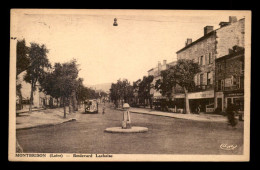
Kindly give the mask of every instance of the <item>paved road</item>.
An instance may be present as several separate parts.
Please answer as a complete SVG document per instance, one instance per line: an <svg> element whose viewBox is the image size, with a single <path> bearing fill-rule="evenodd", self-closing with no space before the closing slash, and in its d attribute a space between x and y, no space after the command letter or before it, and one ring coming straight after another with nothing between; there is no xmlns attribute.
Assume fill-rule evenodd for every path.
<svg viewBox="0 0 260 170"><path fill-rule="evenodd" d="M229 128L226 123L220 122L202 122L189 120L185 120L166 117L132 113L131 118L134 126L142 126L146 127L150 130L144 133L122 134L103 132L108 127L121 126L122 115L122 111L111 109L107 107L104 116L102 113L102 107L99 107L99 114L87 114L79 113L80 115L78 121L66 123L54 126L21 130L17 130L17 138L20 144L23 148L25 152L36 153L34 152L45 153L96 153L127 154L242 154L243 150L243 122L239 122L237 129ZM228 151L220 149L220 144L237 145L236 149Z"/></svg>

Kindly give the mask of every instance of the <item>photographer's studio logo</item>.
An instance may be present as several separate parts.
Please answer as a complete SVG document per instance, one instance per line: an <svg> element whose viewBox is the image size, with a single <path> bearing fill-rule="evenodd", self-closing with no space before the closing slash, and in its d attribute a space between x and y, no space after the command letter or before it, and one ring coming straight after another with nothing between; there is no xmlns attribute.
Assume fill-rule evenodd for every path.
<svg viewBox="0 0 260 170"><path fill-rule="evenodd" d="M237 148L237 145L221 144L220 147L221 149L226 150L233 150Z"/></svg>

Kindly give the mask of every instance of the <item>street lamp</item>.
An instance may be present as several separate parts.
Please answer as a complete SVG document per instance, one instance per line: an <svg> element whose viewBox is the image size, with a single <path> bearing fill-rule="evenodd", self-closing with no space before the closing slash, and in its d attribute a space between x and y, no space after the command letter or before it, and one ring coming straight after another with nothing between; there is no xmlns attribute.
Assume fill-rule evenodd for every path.
<svg viewBox="0 0 260 170"><path fill-rule="evenodd" d="M115 17L114 20L113 26L118 26L117 21L117 19Z"/></svg>

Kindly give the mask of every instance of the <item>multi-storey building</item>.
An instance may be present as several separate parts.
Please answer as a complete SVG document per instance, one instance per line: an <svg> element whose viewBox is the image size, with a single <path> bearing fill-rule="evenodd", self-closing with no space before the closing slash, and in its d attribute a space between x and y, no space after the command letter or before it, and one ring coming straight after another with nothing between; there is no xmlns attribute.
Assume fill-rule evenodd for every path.
<svg viewBox="0 0 260 170"><path fill-rule="evenodd" d="M190 101L191 111L195 111L195 109L199 104L201 107L201 111L205 112L209 112L214 110L217 106L217 98L223 98L223 94L219 93L215 93L215 59L227 55L232 47L236 45L244 47L244 25L245 20L244 18L237 21L237 17L229 16L229 22L220 22L220 28L214 30L213 26L204 26L204 34L205 35L193 42L190 38L185 42L185 47L177 51L177 59L191 59L198 63L201 67L201 72L195 75L194 80L196 86L195 91L189 93L188 96ZM183 99L185 94L176 92L174 96L175 99Z"/></svg>
<svg viewBox="0 0 260 170"><path fill-rule="evenodd" d="M152 75L154 78L152 83L154 87L155 83L156 85L156 81L161 79L161 71L168 69L169 67L175 65L176 63L176 61L175 61L168 63L167 64L167 60L163 60L163 64L162 65L160 61L159 61L157 66L149 70L148 71L148 76ZM165 100L166 98L165 96L161 96L163 95L153 87L152 89L151 87L150 93L153 97L152 96L153 102L159 102L161 100Z"/></svg>
<svg viewBox="0 0 260 170"><path fill-rule="evenodd" d="M244 111L244 49L237 46L234 46L233 50L230 50L230 54L224 56L216 59L215 61L216 67L215 84L216 84L215 88L216 92L220 94L219 96L223 96L217 98L217 107L219 111L223 111L230 103L234 103L238 106L240 111Z"/></svg>

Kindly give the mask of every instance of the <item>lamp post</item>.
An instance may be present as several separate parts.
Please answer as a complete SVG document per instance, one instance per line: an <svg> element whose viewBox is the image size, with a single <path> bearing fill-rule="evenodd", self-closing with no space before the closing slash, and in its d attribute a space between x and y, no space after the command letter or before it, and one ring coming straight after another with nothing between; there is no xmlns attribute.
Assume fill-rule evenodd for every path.
<svg viewBox="0 0 260 170"><path fill-rule="evenodd" d="M117 22L117 18L114 18L114 21L113 26L118 26Z"/></svg>
<svg viewBox="0 0 260 170"><path fill-rule="evenodd" d="M131 129L131 125L130 112L129 111L130 107L128 103L124 103L123 106L124 112L123 110L123 115L122 128L125 129Z"/></svg>

